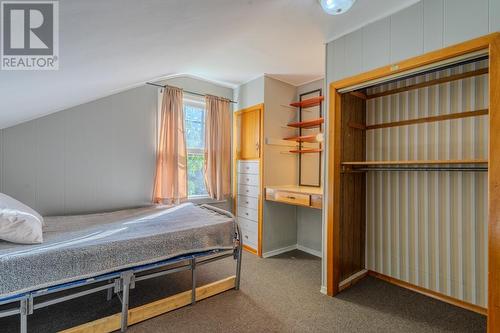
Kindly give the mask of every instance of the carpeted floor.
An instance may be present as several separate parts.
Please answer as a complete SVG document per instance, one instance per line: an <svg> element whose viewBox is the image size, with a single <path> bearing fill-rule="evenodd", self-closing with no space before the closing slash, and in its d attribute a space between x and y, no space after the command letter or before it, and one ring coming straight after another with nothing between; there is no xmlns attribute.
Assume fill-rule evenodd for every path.
<svg viewBox="0 0 500 333"><path fill-rule="evenodd" d="M455 307L372 278L366 278L350 289L333 298L319 294L321 263L319 259L299 251L294 251L273 258L261 259L249 254L244 255L241 291L230 291L139 324L129 328L130 333L155 332L356 332L486 332L486 317ZM37 311L29 320L29 332L53 332L119 312L120 306L116 298L109 302L105 302L105 292L78 299ZM190 274L183 273L141 282L131 292L131 306L134 307L190 288ZM233 260L228 259L221 262L200 267L198 276L200 285L228 276L234 272ZM18 319L13 317L9 319L0 319L0 332L18 332Z"/></svg>

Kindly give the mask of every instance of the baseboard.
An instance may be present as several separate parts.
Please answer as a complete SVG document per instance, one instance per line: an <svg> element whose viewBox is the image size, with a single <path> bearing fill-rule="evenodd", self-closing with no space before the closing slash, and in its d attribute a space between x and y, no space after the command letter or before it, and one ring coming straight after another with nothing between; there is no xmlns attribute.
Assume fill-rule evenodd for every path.
<svg viewBox="0 0 500 333"><path fill-rule="evenodd" d="M290 246L270 251L263 253L262 257L264 258L268 258L274 256L287 252L294 250L299 250L317 257L322 258L322 253L319 251L314 250L300 245L295 244Z"/></svg>
<svg viewBox="0 0 500 333"><path fill-rule="evenodd" d="M322 254L321 251L319 251L306 247L305 247L301 245L297 245L297 249L299 250L307 253L317 257L322 258Z"/></svg>
<svg viewBox="0 0 500 333"><path fill-rule="evenodd" d="M405 281L401 280L379 273L370 270L368 273L371 276L385 281L391 283L400 287L405 288L424 295L459 307L475 312L482 315L487 316L487 308L482 307L477 305L466 302L444 294L409 283Z"/></svg>
<svg viewBox="0 0 500 333"><path fill-rule="evenodd" d="M271 257L287 252L298 249L296 244L291 246L290 246L274 250L263 253L263 258L267 258Z"/></svg>

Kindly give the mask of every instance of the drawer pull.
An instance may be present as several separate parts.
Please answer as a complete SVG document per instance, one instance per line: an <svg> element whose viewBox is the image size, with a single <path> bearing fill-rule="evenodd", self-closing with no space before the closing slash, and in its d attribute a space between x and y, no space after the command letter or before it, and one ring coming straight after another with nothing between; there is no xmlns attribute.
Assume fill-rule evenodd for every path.
<svg viewBox="0 0 500 333"><path fill-rule="evenodd" d="M248 216L249 215L247 211L246 213L244 214Z"/></svg>
<svg viewBox="0 0 500 333"><path fill-rule="evenodd" d="M249 181L249 178L246 178L247 181Z"/></svg>
<svg viewBox="0 0 500 333"><path fill-rule="evenodd" d="M248 239L248 235L245 235L245 238Z"/></svg>
<svg viewBox="0 0 500 333"><path fill-rule="evenodd" d="M249 191L247 188L246 192L248 193Z"/></svg>
<svg viewBox="0 0 500 333"><path fill-rule="evenodd" d="M288 199L295 200L296 198L297 197L291 196L287 196Z"/></svg>
<svg viewBox="0 0 500 333"><path fill-rule="evenodd" d="M244 203L249 204L249 202L247 201Z"/></svg>

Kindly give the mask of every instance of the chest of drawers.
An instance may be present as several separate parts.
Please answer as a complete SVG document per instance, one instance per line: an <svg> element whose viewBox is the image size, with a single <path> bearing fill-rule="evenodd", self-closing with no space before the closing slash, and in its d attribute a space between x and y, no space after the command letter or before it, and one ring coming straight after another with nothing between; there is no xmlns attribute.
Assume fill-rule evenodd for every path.
<svg viewBox="0 0 500 333"><path fill-rule="evenodd" d="M236 216L241 229L242 234L243 244L253 252L257 252L259 239L258 238L259 214L260 186L259 161L247 160L244 161L240 160L237 165L236 182L237 189L236 200Z"/></svg>

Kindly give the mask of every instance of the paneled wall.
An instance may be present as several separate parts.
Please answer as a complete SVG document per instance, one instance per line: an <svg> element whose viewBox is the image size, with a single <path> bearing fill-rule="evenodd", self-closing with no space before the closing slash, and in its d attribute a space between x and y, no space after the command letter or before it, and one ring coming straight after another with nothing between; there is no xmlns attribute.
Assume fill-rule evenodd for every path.
<svg viewBox="0 0 500 333"><path fill-rule="evenodd" d="M0 190L33 207L45 215L82 213L108 210L145 205L151 202L155 162L156 119L158 90L150 85L136 88L56 113L0 131ZM229 98L233 98L233 90L189 77L181 77L168 80L168 84L178 86L196 92L213 94Z"/></svg>
<svg viewBox="0 0 500 333"><path fill-rule="evenodd" d="M368 269L472 303L485 307L487 302L487 172L396 172L378 171L367 173L367 215L366 260ZM487 159L488 145L488 115L483 116L366 131L366 160L414 160ZM488 107L488 75L475 77L421 89L373 99L367 101L367 125L484 109ZM487 67L487 60L477 64L471 64L379 87L368 93L379 92L401 86L481 68Z"/></svg>
<svg viewBox="0 0 500 333"><path fill-rule="evenodd" d="M346 35L327 44L327 82L331 82L412 57L500 30L500 0L477 0L473 1L463 0L423 0L403 10Z"/></svg>

